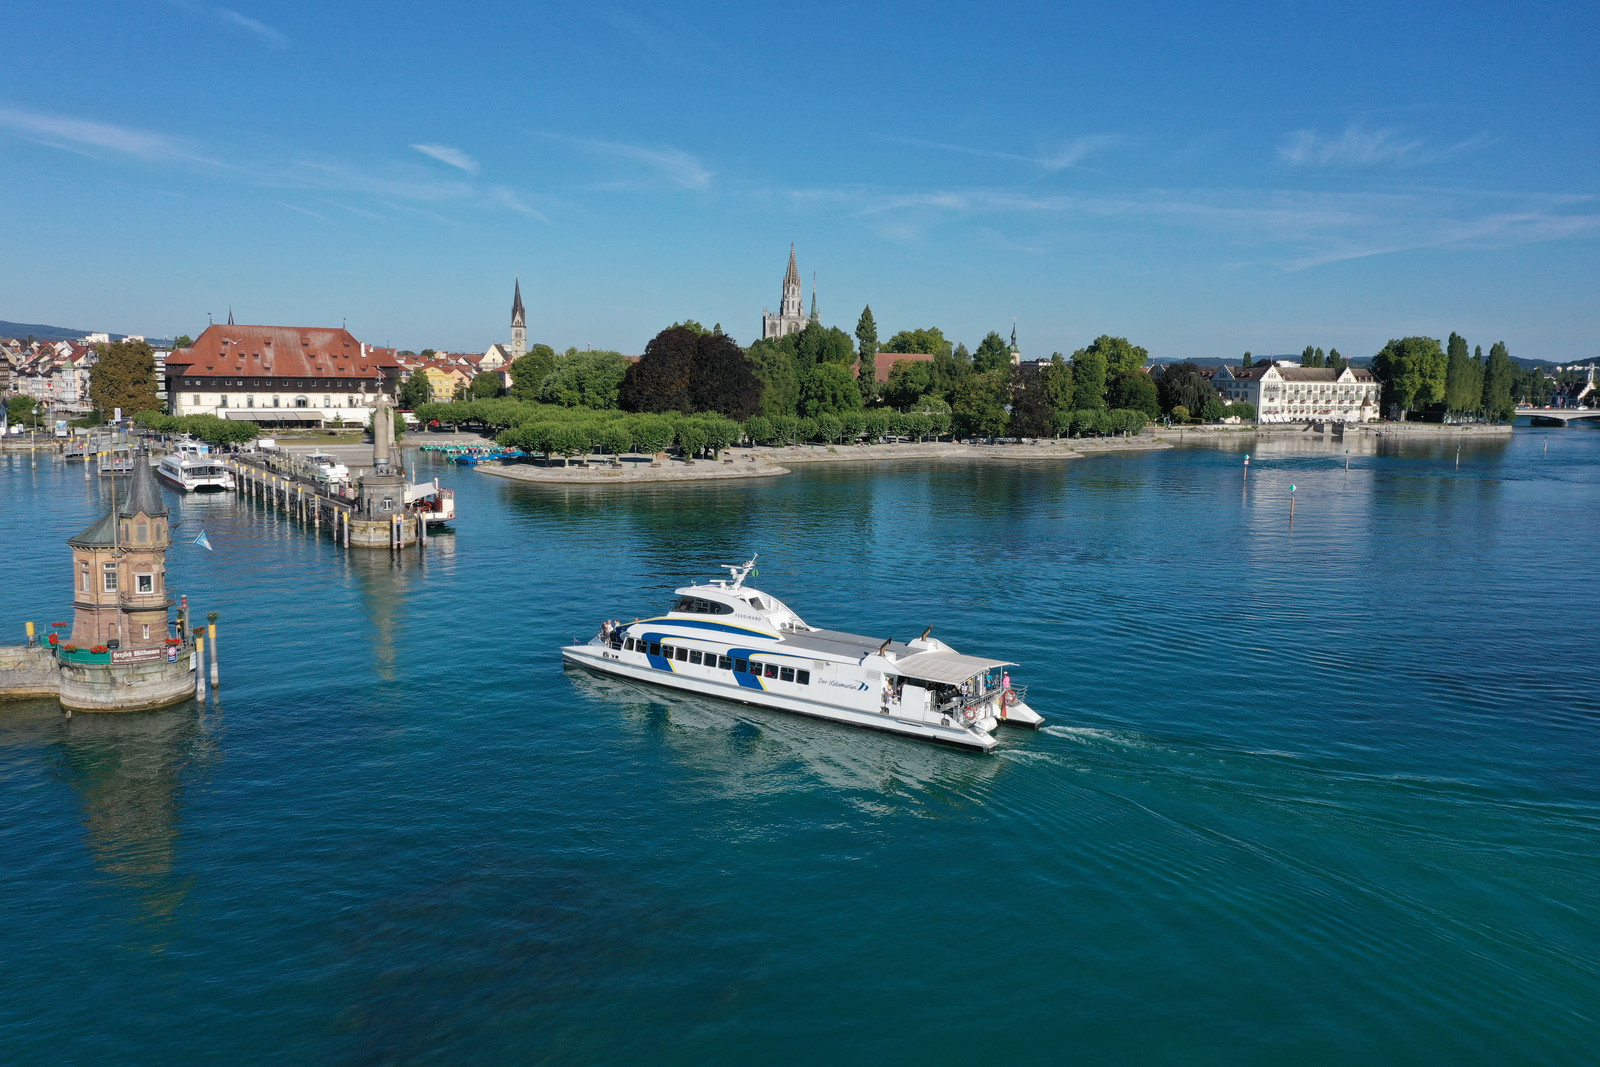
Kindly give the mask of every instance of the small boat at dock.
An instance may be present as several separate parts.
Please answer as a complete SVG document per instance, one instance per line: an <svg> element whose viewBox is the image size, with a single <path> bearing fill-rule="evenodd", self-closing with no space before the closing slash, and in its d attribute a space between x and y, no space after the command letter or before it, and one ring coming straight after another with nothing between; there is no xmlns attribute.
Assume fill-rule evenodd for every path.
<svg viewBox="0 0 1600 1067"><path fill-rule="evenodd" d="M632 680L987 752L998 743L993 733L1001 724L1039 727L1045 720L1025 702L1026 688L1011 684L1011 661L964 655L931 636L931 627L915 640L903 642L812 627L776 598L743 584L756 565L754 558L742 565L728 567L730 578L676 590L677 600L665 614L614 627L607 625L589 642L562 648L565 663Z"/></svg>

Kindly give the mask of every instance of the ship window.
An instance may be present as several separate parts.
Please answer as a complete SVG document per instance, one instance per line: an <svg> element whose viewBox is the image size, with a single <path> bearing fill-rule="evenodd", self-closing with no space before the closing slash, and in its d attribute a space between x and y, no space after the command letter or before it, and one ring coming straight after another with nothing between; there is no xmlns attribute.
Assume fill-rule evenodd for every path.
<svg viewBox="0 0 1600 1067"><path fill-rule="evenodd" d="M675 649L675 658L679 661L687 661L687 649L680 647Z"/></svg>
<svg viewBox="0 0 1600 1067"><path fill-rule="evenodd" d="M732 614L732 608L727 605L699 598L684 596L678 601L673 610L681 613L704 614Z"/></svg>
<svg viewBox="0 0 1600 1067"><path fill-rule="evenodd" d="M734 659L733 670L737 673L747 673L747 662L743 659Z"/></svg>
<svg viewBox="0 0 1600 1067"><path fill-rule="evenodd" d="M630 651L634 651L634 639L630 637L624 640L624 650Z"/></svg>
<svg viewBox="0 0 1600 1067"><path fill-rule="evenodd" d="M661 647L661 653L662 657L669 660L673 659L675 650L673 646L663 644Z"/></svg>
<svg viewBox="0 0 1600 1067"><path fill-rule="evenodd" d="M797 670L796 675L796 680L799 684L806 685L810 684L809 670Z"/></svg>
<svg viewBox="0 0 1600 1067"><path fill-rule="evenodd" d="M778 677L778 668L776 664L769 663L764 665L764 673L766 678L774 678Z"/></svg>
<svg viewBox="0 0 1600 1067"><path fill-rule="evenodd" d="M698 650L691 650L689 653L689 662L696 664L702 664L702 653Z"/></svg>
<svg viewBox="0 0 1600 1067"><path fill-rule="evenodd" d="M655 642L651 642L649 645L649 655L656 656L660 656L661 652L661 646Z"/></svg>
<svg viewBox="0 0 1600 1067"><path fill-rule="evenodd" d="M753 596L748 599L750 604L755 610L762 611L766 609L766 605L760 597L756 596Z"/></svg>
<svg viewBox="0 0 1600 1067"><path fill-rule="evenodd" d="M795 678L794 668L788 667L783 667L780 671L780 680L787 682L793 682Z"/></svg>
<svg viewBox="0 0 1600 1067"><path fill-rule="evenodd" d="M723 670L730 670L732 667L732 662L730 658L726 656L719 656L717 666Z"/></svg>
<svg viewBox="0 0 1600 1067"><path fill-rule="evenodd" d="M153 585L153 575L149 574L136 574L137 592L143 594L153 593L154 590Z"/></svg>

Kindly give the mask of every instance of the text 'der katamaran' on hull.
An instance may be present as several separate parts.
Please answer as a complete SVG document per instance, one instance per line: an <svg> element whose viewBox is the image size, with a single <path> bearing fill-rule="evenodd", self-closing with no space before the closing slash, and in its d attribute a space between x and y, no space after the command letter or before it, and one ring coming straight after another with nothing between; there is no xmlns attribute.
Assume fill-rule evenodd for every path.
<svg viewBox="0 0 1600 1067"><path fill-rule="evenodd" d="M728 566L730 578L676 590L678 600L666 614L625 624L606 623L589 643L562 648L564 662L615 676L867 728L988 751L998 744L992 732L1001 724L1038 727L1044 719L1024 702L1025 688L1011 684L1008 661L963 655L930 636L931 628L914 641L901 642L814 628L774 597L743 584L755 565L755 558L741 566Z"/></svg>

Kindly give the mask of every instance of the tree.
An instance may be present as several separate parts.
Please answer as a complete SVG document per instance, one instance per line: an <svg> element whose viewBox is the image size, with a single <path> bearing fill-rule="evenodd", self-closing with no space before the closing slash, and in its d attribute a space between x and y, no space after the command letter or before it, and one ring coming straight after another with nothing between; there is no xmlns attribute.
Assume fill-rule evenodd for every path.
<svg viewBox="0 0 1600 1067"><path fill-rule="evenodd" d="M541 402L600 410L611 410L617 407L620 387L629 366L629 360L619 352L604 350L578 352L574 350L559 360L543 381L539 394Z"/></svg>
<svg viewBox="0 0 1600 1067"><path fill-rule="evenodd" d="M1181 407L1185 413L1182 417L1187 418L1189 414L1203 411L1207 401L1220 398L1209 380L1205 378L1195 364L1188 362L1165 365L1156 383L1160 408L1178 418L1176 409Z"/></svg>
<svg viewBox="0 0 1600 1067"><path fill-rule="evenodd" d="M1326 366L1341 374L1348 365L1348 361L1339 353L1337 349L1330 349L1328 353Z"/></svg>
<svg viewBox="0 0 1600 1067"><path fill-rule="evenodd" d="M1049 369L1030 366L1016 368L1012 391L1012 406L1009 427L1010 434L1017 437L1038 438L1053 436L1052 421L1055 410L1051 400L1048 377Z"/></svg>
<svg viewBox="0 0 1600 1067"><path fill-rule="evenodd" d="M1074 390L1074 408L1081 410L1104 408L1107 371L1107 365L1104 353L1096 348L1084 348L1075 352L1072 359Z"/></svg>
<svg viewBox="0 0 1600 1067"><path fill-rule="evenodd" d="M746 352L746 358L762 387L760 407L762 415L795 415L799 399L799 381L792 354L776 341L763 339L754 342Z"/></svg>
<svg viewBox="0 0 1600 1067"><path fill-rule="evenodd" d="M403 409L413 411L432 400L432 387L427 375L421 371L412 372L401 384L398 393L398 406Z"/></svg>
<svg viewBox="0 0 1600 1067"><path fill-rule="evenodd" d="M950 355L951 351L951 344L937 327L897 332L880 350L908 354Z"/></svg>
<svg viewBox="0 0 1600 1067"><path fill-rule="evenodd" d="M481 371L472 378L470 389L472 397L479 399L491 399L504 395L505 391L500 374L494 371Z"/></svg>
<svg viewBox="0 0 1600 1067"><path fill-rule="evenodd" d="M973 370L977 373L984 373L1010 366L1010 353L1005 340L998 332L991 331L981 341L972 358Z"/></svg>
<svg viewBox="0 0 1600 1067"><path fill-rule="evenodd" d="M738 345L726 335L699 331L680 325L666 328L651 341L639 362L628 366L619 390L619 402L625 410L644 412L676 411L685 414L714 411L741 421L758 412L762 386Z"/></svg>
<svg viewBox="0 0 1600 1067"><path fill-rule="evenodd" d="M901 360L893 364L883 391L883 399L892 406L899 408L908 407L933 390L935 382L935 365L929 361L919 361Z"/></svg>
<svg viewBox="0 0 1600 1067"><path fill-rule="evenodd" d="M858 321L855 331L858 346L858 382L863 394L863 400L868 400L875 385L875 361L878 348L878 337L876 324L870 306L866 305Z"/></svg>
<svg viewBox="0 0 1600 1067"><path fill-rule="evenodd" d="M1242 369L1247 369L1252 366L1253 357L1251 352L1247 350L1243 353L1241 364L1240 365Z"/></svg>
<svg viewBox="0 0 1600 1067"><path fill-rule="evenodd" d="M799 412L802 416L817 417L825 415L839 415L849 411L860 410L862 405L859 391L847 367L834 363L823 363L811 369L800 382Z"/></svg>
<svg viewBox="0 0 1600 1067"><path fill-rule="evenodd" d="M143 411L159 411L162 405L157 393L153 348L145 341L124 340L98 346L99 357L90 373L90 400L104 418L110 418L115 408L121 407L125 416L133 416Z"/></svg>
<svg viewBox="0 0 1600 1067"><path fill-rule="evenodd" d="M1404 411L1444 401L1447 365L1447 358L1437 338L1409 337L1390 341L1373 359L1372 370L1383 386L1384 402Z"/></svg>
<svg viewBox="0 0 1600 1067"><path fill-rule="evenodd" d="M41 426L45 412L42 403L31 397L18 394L6 398L7 419L11 424L36 429Z"/></svg>
<svg viewBox="0 0 1600 1067"><path fill-rule="evenodd" d="M1044 369L1045 383L1050 405L1054 413L1070 412L1073 408L1074 392L1073 369L1060 352L1052 353L1050 365Z"/></svg>
<svg viewBox="0 0 1600 1067"><path fill-rule="evenodd" d="M173 340L173 349L182 349L191 347L194 343L192 337L184 333Z"/></svg>
<svg viewBox="0 0 1600 1067"><path fill-rule="evenodd" d="M1125 338L1102 335L1081 351L1096 353L1103 359L1108 379L1118 374L1140 371L1149 363L1149 352L1142 347L1133 345ZM1078 361L1076 353L1073 360Z"/></svg>
<svg viewBox="0 0 1600 1067"><path fill-rule="evenodd" d="M1006 405L1009 398L1009 368L999 368L988 372L970 374L955 390L951 400L953 427L959 437L996 437L1005 432L1008 420Z"/></svg>
<svg viewBox="0 0 1600 1067"><path fill-rule="evenodd" d="M517 400L530 401L537 399L544 379L554 367L557 355L549 345L535 344L522 356L513 361L510 367L512 382L509 393Z"/></svg>
<svg viewBox="0 0 1600 1067"><path fill-rule="evenodd" d="M614 418L601 425L595 436L595 444L619 457L632 451L635 446L632 422L625 418Z"/></svg>
<svg viewBox="0 0 1600 1067"><path fill-rule="evenodd" d="M1149 374L1140 369L1119 372L1112 376L1107 389L1107 405L1113 409L1135 410L1152 419L1160 415L1159 393L1155 382Z"/></svg>
<svg viewBox="0 0 1600 1067"><path fill-rule="evenodd" d="M1313 346L1307 345L1301 355L1300 365L1305 368L1313 368L1320 367L1319 352Z"/></svg>
<svg viewBox="0 0 1600 1067"><path fill-rule="evenodd" d="M1481 408L1483 395L1482 364L1474 361L1468 354L1468 344L1459 334L1452 332L1447 343L1447 364L1445 394L1446 409L1451 412L1477 411Z"/></svg>
<svg viewBox="0 0 1600 1067"><path fill-rule="evenodd" d="M1491 348L1484 370L1483 397L1483 409L1492 419L1509 422L1514 416L1513 383L1517 368L1510 358L1504 342L1496 342Z"/></svg>
<svg viewBox="0 0 1600 1067"><path fill-rule="evenodd" d="M849 335L836 327L826 327L811 321L804 329L793 335L795 355L799 369L803 372L806 368L823 363L841 364L847 367L855 363L855 352Z"/></svg>

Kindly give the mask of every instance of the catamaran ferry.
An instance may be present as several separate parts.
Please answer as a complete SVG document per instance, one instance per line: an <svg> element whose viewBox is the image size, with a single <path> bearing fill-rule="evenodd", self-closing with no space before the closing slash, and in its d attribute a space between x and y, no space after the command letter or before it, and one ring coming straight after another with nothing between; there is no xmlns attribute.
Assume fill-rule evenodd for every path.
<svg viewBox="0 0 1600 1067"><path fill-rule="evenodd" d="M987 751L997 744L993 733L1000 724L1038 727L1044 719L1024 702L1025 688L1010 684L1008 661L963 655L930 636L932 628L906 643L811 627L779 600L743 584L755 565L755 558L740 566L725 565L731 578L676 590L677 601L667 614L614 627L607 623L589 643L562 648L564 662L612 675L848 724Z"/></svg>
<svg viewBox="0 0 1600 1067"><path fill-rule="evenodd" d="M235 489L234 475L213 456L205 446L181 440L175 450L160 461L156 473L163 481L184 492L219 492Z"/></svg>

